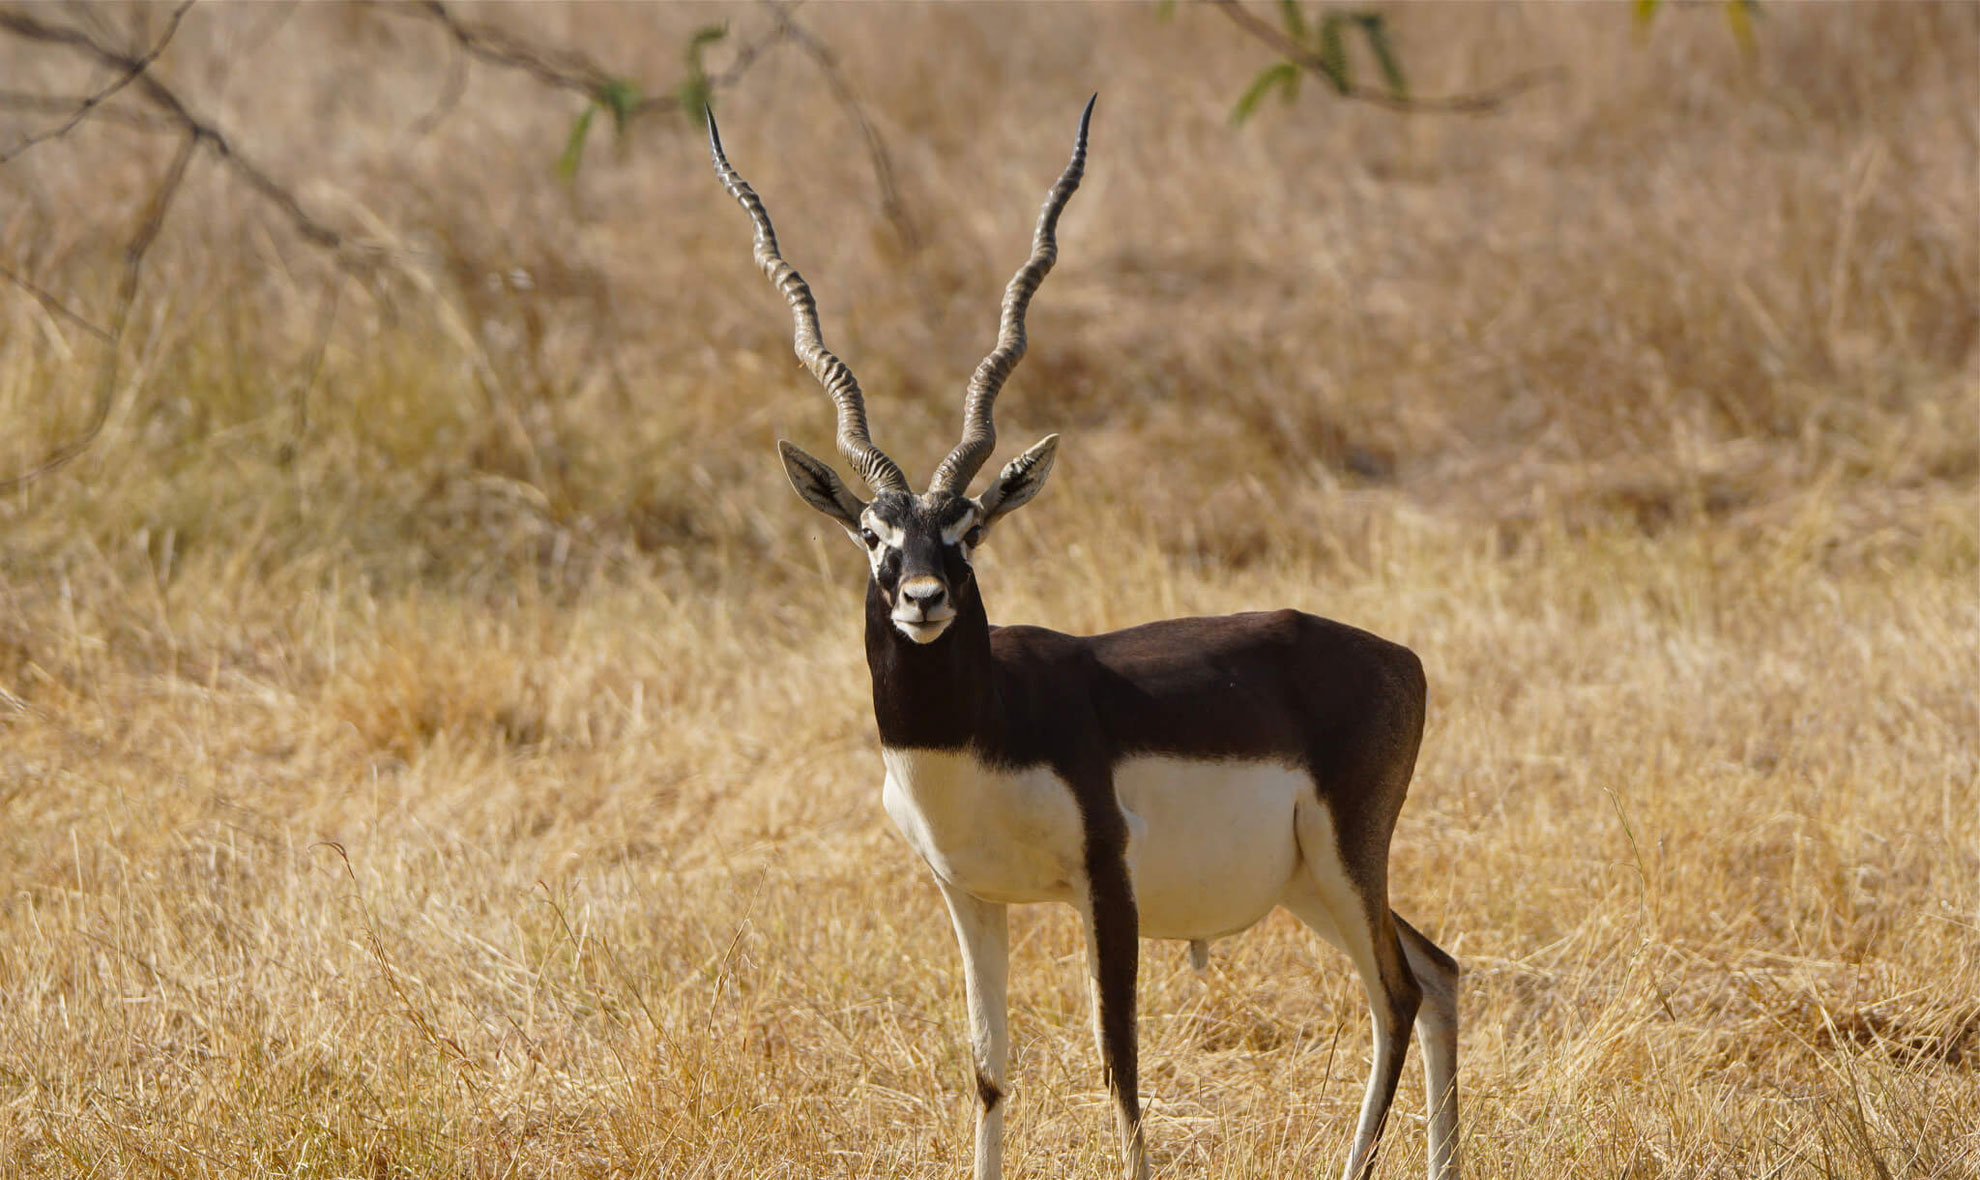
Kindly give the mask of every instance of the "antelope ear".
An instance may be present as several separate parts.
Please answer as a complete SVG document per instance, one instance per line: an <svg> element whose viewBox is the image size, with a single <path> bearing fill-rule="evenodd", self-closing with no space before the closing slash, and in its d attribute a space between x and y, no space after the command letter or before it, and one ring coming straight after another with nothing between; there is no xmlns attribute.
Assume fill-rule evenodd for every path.
<svg viewBox="0 0 1980 1180"><path fill-rule="evenodd" d="M861 528L860 517L867 505L850 491L830 467L789 442L780 440L778 447L788 477L796 493L813 508L841 523L848 531L857 534Z"/></svg>
<svg viewBox="0 0 1980 1180"><path fill-rule="evenodd" d="M1008 463L977 499L980 514L978 526L987 530L993 522L1031 500L1042 488L1054 462L1059 435L1053 433Z"/></svg>

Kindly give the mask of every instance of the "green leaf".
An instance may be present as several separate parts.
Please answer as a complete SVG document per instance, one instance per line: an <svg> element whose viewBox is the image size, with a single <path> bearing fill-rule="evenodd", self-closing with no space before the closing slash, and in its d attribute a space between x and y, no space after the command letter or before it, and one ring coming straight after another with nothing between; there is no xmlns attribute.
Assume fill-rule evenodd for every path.
<svg viewBox="0 0 1980 1180"><path fill-rule="evenodd" d="M1357 22L1362 29L1380 67L1391 94L1397 97L1406 97L1407 86L1402 69L1388 36L1383 16L1378 13L1365 13L1357 17Z"/></svg>
<svg viewBox="0 0 1980 1180"><path fill-rule="evenodd" d="M1177 0L1158 0L1155 6L1155 14L1159 22L1167 22L1173 18L1177 9Z"/></svg>
<svg viewBox="0 0 1980 1180"><path fill-rule="evenodd" d="M556 167L557 175L565 181L574 180L582 161L585 143L598 108L597 104L588 104L574 123Z"/></svg>
<svg viewBox="0 0 1980 1180"><path fill-rule="evenodd" d="M1758 0L1727 0L1725 7L1726 18L1733 36L1745 53L1752 54L1757 49L1753 21L1760 13Z"/></svg>
<svg viewBox="0 0 1980 1180"><path fill-rule="evenodd" d="M680 108L690 121L698 124L705 121L711 90L706 74L692 74L676 88L675 96Z"/></svg>
<svg viewBox="0 0 1980 1180"><path fill-rule="evenodd" d="M1660 5L1660 0L1636 0L1633 7L1635 23L1639 29L1647 28L1653 20Z"/></svg>
<svg viewBox="0 0 1980 1180"><path fill-rule="evenodd" d="M594 96L595 103L611 113L617 134L624 135L628 121L640 105L641 95L636 85L622 79L613 78L607 81Z"/></svg>
<svg viewBox="0 0 1980 1180"><path fill-rule="evenodd" d="M1318 63L1337 93L1344 95L1349 91L1351 84L1349 69L1341 27L1345 19L1341 13L1329 11L1325 16L1321 25L1317 58Z"/></svg>
<svg viewBox="0 0 1980 1180"><path fill-rule="evenodd" d="M685 50L686 76L677 88L675 94L681 110L692 122L699 123L705 119L712 88L702 58L707 47L726 38L728 31L726 24L699 27L691 36Z"/></svg>
<svg viewBox="0 0 1980 1180"><path fill-rule="evenodd" d="M728 28L725 24L698 27L691 36L686 50L688 62L699 69L701 55L707 47L724 39L728 33Z"/></svg>
<svg viewBox="0 0 1980 1180"><path fill-rule="evenodd" d="M1281 0L1282 18L1289 36L1295 43L1304 45L1307 37L1307 29L1299 0Z"/></svg>
<svg viewBox="0 0 1980 1180"><path fill-rule="evenodd" d="M1255 113L1257 108L1274 89L1281 90L1286 101L1290 101L1295 94L1299 75L1299 67L1291 61L1281 61L1263 70L1253 81L1234 106L1231 116L1233 124L1241 124Z"/></svg>

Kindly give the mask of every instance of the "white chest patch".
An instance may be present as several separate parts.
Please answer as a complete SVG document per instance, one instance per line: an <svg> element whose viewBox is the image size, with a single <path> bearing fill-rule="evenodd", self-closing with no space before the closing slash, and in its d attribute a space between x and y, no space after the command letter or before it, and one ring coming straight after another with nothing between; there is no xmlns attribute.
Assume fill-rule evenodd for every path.
<svg viewBox="0 0 1980 1180"><path fill-rule="evenodd" d="M1302 867L1295 813L1318 806L1310 779L1300 770L1269 763L1212 762L1140 756L1115 767L1115 795L1129 827L1128 859L1145 938L1212 938L1247 928L1277 905ZM1077 901L1085 891L1083 821L1071 788L1047 767L1003 772L960 752L885 749L884 805L908 842L939 877L983 899L1001 902Z"/></svg>

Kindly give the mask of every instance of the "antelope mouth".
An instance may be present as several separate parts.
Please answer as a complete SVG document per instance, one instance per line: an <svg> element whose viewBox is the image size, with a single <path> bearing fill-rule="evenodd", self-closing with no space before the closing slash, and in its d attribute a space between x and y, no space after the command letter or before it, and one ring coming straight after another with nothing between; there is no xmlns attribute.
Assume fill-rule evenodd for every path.
<svg viewBox="0 0 1980 1180"><path fill-rule="evenodd" d="M898 631L917 644L931 643L942 635L954 619L953 612L935 618L909 619L896 616L891 620Z"/></svg>

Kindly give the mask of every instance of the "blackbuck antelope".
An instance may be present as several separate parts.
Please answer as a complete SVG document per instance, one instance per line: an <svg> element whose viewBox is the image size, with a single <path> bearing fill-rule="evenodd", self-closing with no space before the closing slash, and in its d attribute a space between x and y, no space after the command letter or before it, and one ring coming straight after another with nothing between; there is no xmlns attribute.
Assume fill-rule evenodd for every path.
<svg viewBox="0 0 1980 1180"><path fill-rule="evenodd" d="M1137 1087L1136 986L1140 938L1184 940L1201 968L1209 941L1247 929L1280 904L1351 958L1373 1009L1373 1062L1344 1175L1366 1176L1403 1066L1412 1022L1422 1031L1429 1104L1429 1176L1445 1180L1457 1175L1457 962L1388 908L1387 866L1391 835L1411 777L1425 716L1425 676L1413 652L1358 629L1291 610L1164 621L1088 638L988 622L970 562L996 523L1039 493L1055 459L1056 435L1017 456L974 498L967 487L994 449L994 398L1024 351L1026 307L1056 258L1056 225L1084 170L1092 102L1086 105L1071 160L1044 202L1029 258L1005 289L997 343L968 383L961 439L917 496L899 466L871 442L860 387L849 368L824 347L810 287L782 256L763 203L725 159L713 117L707 123L715 170L754 223L754 259L793 310L796 354L836 403L838 449L875 494L863 501L823 462L782 441L782 462L800 498L841 525L868 554L865 642L885 772L883 806L937 879L961 946L975 1071L977 1180L999 1177L1006 1078L1007 905L1065 901L1081 914L1087 938L1095 1028L1130 1176L1148 1176Z"/></svg>

